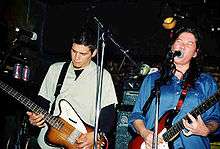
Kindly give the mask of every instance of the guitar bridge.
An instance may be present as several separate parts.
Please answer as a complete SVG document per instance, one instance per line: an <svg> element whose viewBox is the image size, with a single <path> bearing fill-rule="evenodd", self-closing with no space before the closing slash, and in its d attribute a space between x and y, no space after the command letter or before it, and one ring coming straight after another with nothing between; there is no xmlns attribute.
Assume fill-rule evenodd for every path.
<svg viewBox="0 0 220 149"><path fill-rule="evenodd" d="M78 138L80 136L81 132L79 131L75 130L68 136L67 141L71 144L75 144L76 140L76 138Z"/></svg>

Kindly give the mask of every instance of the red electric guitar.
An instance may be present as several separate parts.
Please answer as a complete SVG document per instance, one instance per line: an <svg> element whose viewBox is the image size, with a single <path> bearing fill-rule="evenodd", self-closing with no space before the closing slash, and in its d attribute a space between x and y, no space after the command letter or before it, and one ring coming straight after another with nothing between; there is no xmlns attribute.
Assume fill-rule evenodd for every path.
<svg viewBox="0 0 220 149"><path fill-rule="evenodd" d="M175 110L168 110L160 119L158 125L158 138L160 141L161 139L163 143L159 143L158 145L158 149L169 149L169 146L172 145L172 142L175 137L179 134L182 129L184 129L184 126L182 122L182 119L176 123L172 126L171 127L171 123L175 115ZM201 114L208 110L210 108L220 100L220 90L218 90L215 94L207 99L189 113L195 117L196 117ZM138 135L135 137L129 143L128 148L131 149L146 149L146 146L143 138L139 135ZM187 114L183 119L187 119L188 118Z"/></svg>

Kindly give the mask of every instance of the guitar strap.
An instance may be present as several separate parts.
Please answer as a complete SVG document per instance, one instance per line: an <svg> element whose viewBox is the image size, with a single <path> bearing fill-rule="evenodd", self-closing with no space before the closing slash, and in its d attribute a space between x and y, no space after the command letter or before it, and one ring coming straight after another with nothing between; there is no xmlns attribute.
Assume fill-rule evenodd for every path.
<svg viewBox="0 0 220 149"><path fill-rule="evenodd" d="M177 103L175 111L178 113L185 99L188 89L191 85L188 81L185 81L183 85L183 87L178 103ZM148 100L143 107L143 115L146 115L147 111L149 108L151 101L152 103L153 97L155 97L153 93L154 93L154 90L152 90L151 95Z"/></svg>
<svg viewBox="0 0 220 149"><path fill-rule="evenodd" d="M183 87L180 97L176 106L176 109L175 110L177 114L180 110L184 101L189 87L190 87L190 83L187 81L185 81L183 85Z"/></svg>
<svg viewBox="0 0 220 149"><path fill-rule="evenodd" d="M55 94L54 92L55 99L52 105L50 112L51 116L53 114L55 107L55 105L57 97L60 93L61 88L63 84L64 79L66 75L68 67L70 63L70 61L66 62L65 62L60 73L58 81L56 87Z"/></svg>

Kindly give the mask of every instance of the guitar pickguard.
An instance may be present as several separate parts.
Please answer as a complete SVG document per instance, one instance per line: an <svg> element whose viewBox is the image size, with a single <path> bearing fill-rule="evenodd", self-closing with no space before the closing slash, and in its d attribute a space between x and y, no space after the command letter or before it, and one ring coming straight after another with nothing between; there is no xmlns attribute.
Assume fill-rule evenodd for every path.
<svg viewBox="0 0 220 149"><path fill-rule="evenodd" d="M60 117L70 124L80 132L84 134L88 132L87 131L86 128L84 124L81 120L76 112L73 108L66 100L62 99L63 100L60 100L59 104L61 113L60 113L59 117Z"/></svg>

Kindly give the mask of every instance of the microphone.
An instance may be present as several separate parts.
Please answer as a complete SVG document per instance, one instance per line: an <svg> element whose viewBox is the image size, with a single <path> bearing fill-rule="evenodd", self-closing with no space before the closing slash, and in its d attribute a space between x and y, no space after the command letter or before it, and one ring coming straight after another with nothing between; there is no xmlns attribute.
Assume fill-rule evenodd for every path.
<svg viewBox="0 0 220 149"><path fill-rule="evenodd" d="M184 56L184 52L183 54L182 50L170 50L167 55L167 59L174 59L175 57L182 58Z"/></svg>
<svg viewBox="0 0 220 149"><path fill-rule="evenodd" d="M182 50L178 50L178 51L171 52L173 53L173 57L183 58L182 57L184 56L184 52L183 54Z"/></svg>
<svg viewBox="0 0 220 149"><path fill-rule="evenodd" d="M104 29L104 27L102 23L101 23L97 17L93 17L93 18L97 24L98 24L101 29Z"/></svg>
<svg viewBox="0 0 220 149"><path fill-rule="evenodd" d="M30 31L20 28L16 27L15 30L17 32L21 35L24 35L28 37L32 40L37 40L37 34L34 32Z"/></svg>

